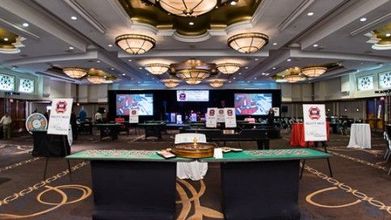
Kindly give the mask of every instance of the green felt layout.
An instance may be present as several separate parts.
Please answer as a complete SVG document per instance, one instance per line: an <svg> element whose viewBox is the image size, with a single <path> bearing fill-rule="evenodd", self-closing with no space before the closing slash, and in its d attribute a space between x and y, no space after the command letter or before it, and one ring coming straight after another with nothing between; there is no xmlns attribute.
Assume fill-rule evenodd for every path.
<svg viewBox="0 0 391 220"><path fill-rule="evenodd" d="M176 158L165 159L157 154L157 151L137 150L88 150L84 151L78 152L77 153L70 155L65 158L69 159L73 159L96 160L109 160L132 161L165 161L169 162L186 161L191 161L191 159L181 158L176 157Z"/></svg>
<svg viewBox="0 0 391 220"><path fill-rule="evenodd" d="M286 160L315 159L330 157L330 154L311 149L279 149L277 150L251 150L239 152L229 152L224 154L222 159L210 158L206 158L200 159L200 161L209 162L228 162L251 161L262 161L267 160L271 161ZM156 151L138 150L86 150L70 155L65 158L70 159L99 160L110 160L133 161L157 161L176 162L181 161L185 162L194 160L192 159L182 158L178 157L169 159L165 159L158 155Z"/></svg>
<svg viewBox="0 0 391 220"><path fill-rule="evenodd" d="M224 153L222 159L210 158L204 158L200 161L209 162L220 162L241 161L254 161L271 160L269 161L278 160L289 160L312 159L325 158L330 157L330 154L315 150L311 149L278 149L274 150L251 150L239 152L232 152Z"/></svg>

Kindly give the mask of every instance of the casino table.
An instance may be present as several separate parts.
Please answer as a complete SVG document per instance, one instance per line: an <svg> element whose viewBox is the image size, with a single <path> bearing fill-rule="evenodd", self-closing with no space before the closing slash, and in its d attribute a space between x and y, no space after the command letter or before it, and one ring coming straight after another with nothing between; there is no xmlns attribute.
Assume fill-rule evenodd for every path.
<svg viewBox="0 0 391 220"><path fill-rule="evenodd" d="M93 219L126 219L149 220L173 220L175 213L176 189L176 162L183 162L190 161L190 159L180 158L164 159L156 154L156 151L102 150L89 150L76 153L69 156L68 159L82 159L91 161L92 183L95 205L94 210Z"/></svg>
<svg viewBox="0 0 391 220"><path fill-rule="evenodd" d="M175 218L176 180L176 162L189 162L194 160L182 158L163 159L153 151L119 150L88 150L69 155L67 159L91 160L92 185L94 193L94 210L93 219L154 219L158 220L171 219ZM221 163L221 187L223 191L222 204L225 219L231 220L254 219L300 219L300 212L298 204L299 174L299 162L303 159L312 159L329 158L329 154L311 149L281 149L279 150L255 150L225 153L222 159L208 158L199 159L201 162L216 163Z"/></svg>
<svg viewBox="0 0 391 220"><path fill-rule="evenodd" d="M46 129L45 131L32 131L33 139L33 149L32 154L33 156L44 157L63 157L69 155L71 151L69 143L66 135L57 135L47 134L47 133Z"/></svg>
<svg viewBox="0 0 391 220"><path fill-rule="evenodd" d="M118 139L119 129L121 126L121 124L115 123L104 123L100 124L95 124L94 126L98 127L100 131L100 140L101 140L105 137L111 137L112 140L114 140Z"/></svg>
<svg viewBox="0 0 391 220"><path fill-rule="evenodd" d="M139 123L138 126L144 128L145 134L145 139L149 137L157 137L158 139L162 139L162 135L161 134L165 129L166 125L164 122L158 121L151 121L149 122Z"/></svg>

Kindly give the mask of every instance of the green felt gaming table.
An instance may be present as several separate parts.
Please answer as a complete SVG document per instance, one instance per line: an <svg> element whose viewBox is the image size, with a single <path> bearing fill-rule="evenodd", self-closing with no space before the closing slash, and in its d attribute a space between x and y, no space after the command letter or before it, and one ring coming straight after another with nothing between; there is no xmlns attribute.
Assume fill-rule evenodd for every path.
<svg viewBox="0 0 391 220"><path fill-rule="evenodd" d="M92 182L95 206L93 219L175 219L176 182L176 162L189 162L194 160L179 157L168 159L161 158L155 151L137 150L89 150L71 154L67 159L91 160ZM304 160L328 158L329 154L316 150L299 148L301 149L255 150L224 153L223 158L219 159L213 158L203 158L198 161L212 163L220 163L221 171L221 185L223 193L222 202L225 219L301 219L298 204L299 172L299 160Z"/></svg>

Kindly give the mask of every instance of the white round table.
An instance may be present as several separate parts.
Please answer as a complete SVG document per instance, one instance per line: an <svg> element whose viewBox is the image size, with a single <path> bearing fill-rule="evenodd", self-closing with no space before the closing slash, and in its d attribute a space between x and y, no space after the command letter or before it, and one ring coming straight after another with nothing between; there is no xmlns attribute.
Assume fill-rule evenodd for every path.
<svg viewBox="0 0 391 220"><path fill-rule="evenodd" d="M350 134L350 138L349 143L347 147L350 148L371 148L371 133L369 124L361 123L354 123L351 125Z"/></svg>

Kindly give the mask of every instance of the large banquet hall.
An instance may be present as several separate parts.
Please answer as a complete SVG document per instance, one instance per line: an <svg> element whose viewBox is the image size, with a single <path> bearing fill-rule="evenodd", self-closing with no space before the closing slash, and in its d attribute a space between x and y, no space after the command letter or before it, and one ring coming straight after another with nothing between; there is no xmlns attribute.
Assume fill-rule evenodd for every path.
<svg viewBox="0 0 391 220"><path fill-rule="evenodd" d="M230 220L327 219L391 219L391 0L0 0L0 219L75 220L201 220L224 219Z"/></svg>

